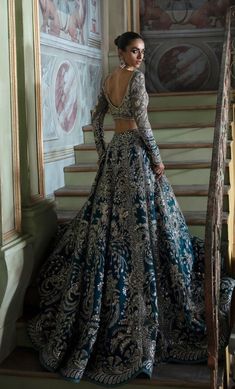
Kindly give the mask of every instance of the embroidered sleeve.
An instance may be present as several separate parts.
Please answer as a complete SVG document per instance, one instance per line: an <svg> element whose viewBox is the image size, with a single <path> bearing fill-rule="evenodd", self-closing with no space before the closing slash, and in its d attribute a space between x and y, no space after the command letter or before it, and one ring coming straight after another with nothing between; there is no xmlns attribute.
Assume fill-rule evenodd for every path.
<svg viewBox="0 0 235 389"><path fill-rule="evenodd" d="M144 74L142 72L138 72L134 77L132 82L131 89L131 103L133 111L134 118L136 122L140 135L146 147L151 159L153 164L158 164L161 162L161 158L160 153L152 132L151 126L149 122L147 111L148 101L148 95L146 91Z"/></svg>
<svg viewBox="0 0 235 389"><path fill-rule="evenodd" d="M103 123L105 115L108 110L108 103L105 97L103 89L103 87L98 97L98 100L96 105L92 114L91 123L93 128L94 136L96 147L98 153L99 159L101 159L105 152L105 145L104 138Z"/></svg>

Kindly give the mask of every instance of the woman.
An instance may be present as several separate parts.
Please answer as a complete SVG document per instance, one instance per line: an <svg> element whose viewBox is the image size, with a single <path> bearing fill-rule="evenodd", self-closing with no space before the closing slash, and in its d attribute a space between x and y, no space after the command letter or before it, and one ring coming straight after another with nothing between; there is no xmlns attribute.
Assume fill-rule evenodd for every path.
<svg viewBox="0 0 235 389"><path fill-rule="evenodd" d="M144 42L140 35L128 31L115 40L123 64L106 78L92 117L92 122L99 159L99 169L88 200L76 217L61 235L56 247L42 269L39 281L41 301L41 313L29 323L29 332L33 343L40 352L41 362L47 369L60 372L64 378L78 382L83 377L97 383L113 385L126 382L142 372L150 377L155 363L162 361L201 361L207 358L207 343L205 327L203 287L204 278L203 263L203 243L190 236L188 230L171 188L164 174L164 167L147 116L148 97L145 88L144 75L138 70L144 57ZM220 336L221 348L227 342L228 334L227 321L234 281L225 277L221 284ZM109 108L115 122L115 133L109 145L105 146L102 126L104 117Z"/></svg>

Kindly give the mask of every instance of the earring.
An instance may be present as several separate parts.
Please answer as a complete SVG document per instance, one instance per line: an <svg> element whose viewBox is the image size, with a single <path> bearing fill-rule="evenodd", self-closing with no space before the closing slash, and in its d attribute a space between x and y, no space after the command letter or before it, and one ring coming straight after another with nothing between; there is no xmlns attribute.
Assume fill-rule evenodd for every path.
<svg viewBox="0 0 235 389"><path fill-rule="evenodd" d="M126 67L126 64L122 57L119 57L120 61L120 63L119 67L122 69Z"/></svg>

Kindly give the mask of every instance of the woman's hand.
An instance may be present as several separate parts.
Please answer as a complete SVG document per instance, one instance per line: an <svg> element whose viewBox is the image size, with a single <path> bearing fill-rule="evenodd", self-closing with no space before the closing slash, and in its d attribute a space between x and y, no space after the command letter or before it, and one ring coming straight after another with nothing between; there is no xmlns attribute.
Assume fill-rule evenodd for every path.
<svg viewBox="0 0 235 389"><path fill-rule="evenodd" d="M165 168L163 163L162 162L156 165L154 165L153 169L155 174L157 175L157 178L159 178L163 175L164 171Z"/></svg>

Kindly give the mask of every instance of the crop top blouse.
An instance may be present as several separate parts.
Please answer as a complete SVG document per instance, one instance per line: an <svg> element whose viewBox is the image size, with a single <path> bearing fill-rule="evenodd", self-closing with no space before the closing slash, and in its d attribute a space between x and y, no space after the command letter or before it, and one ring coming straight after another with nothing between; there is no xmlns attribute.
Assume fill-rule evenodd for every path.
<svg viewBox="0 0 235 389"><path fill-rule="evenodd" d="M126 92L120 105L118 106L113 105L104 90L104 85L102 88L96 105L92 115L92 125L94 133L94 137L97 150L100 160L105 154L105 147L103 125L104 117L108 110L109 110L114 119L134 119L136 123L139 134L142 139L151 160L153 164L159 164L161 160L159 149L154 138L148 118L147 109L149 99L146 91L144 74L138 70L134 70L132 76L129 81Z"/></svg>

